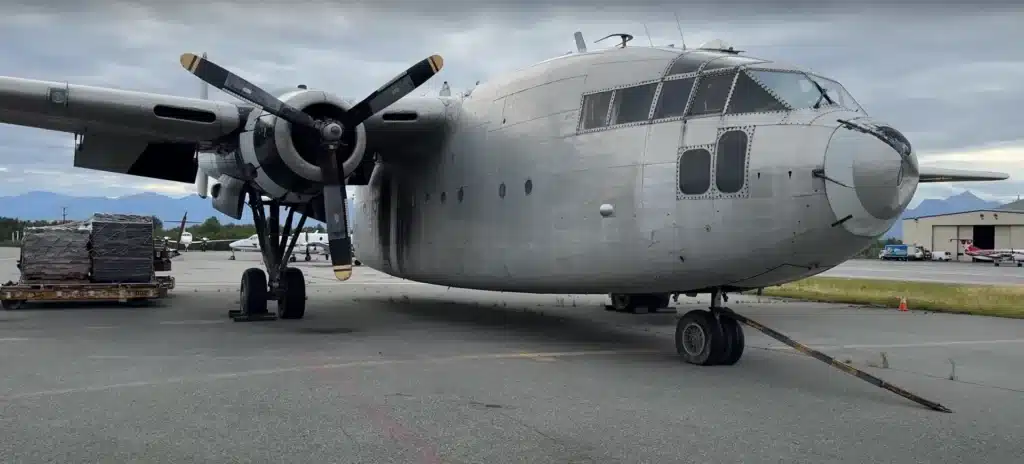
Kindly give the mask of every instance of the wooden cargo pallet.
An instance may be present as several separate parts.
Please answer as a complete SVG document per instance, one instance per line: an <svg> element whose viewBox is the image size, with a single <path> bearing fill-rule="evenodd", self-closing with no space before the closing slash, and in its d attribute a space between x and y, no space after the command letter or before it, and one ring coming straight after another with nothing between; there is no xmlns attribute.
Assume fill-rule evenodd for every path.
<svg viewBox="0 0 1024 464"><path fill-rule="evenodd" d="M168 291L175 287L174 277L168 276L157 276L153 281L142 283L104 283L82 282L9 282L0 286L0 304L5 309L16 309L26 302L65 302L110 301L124 302L163 298L167 296Z"/></svg>

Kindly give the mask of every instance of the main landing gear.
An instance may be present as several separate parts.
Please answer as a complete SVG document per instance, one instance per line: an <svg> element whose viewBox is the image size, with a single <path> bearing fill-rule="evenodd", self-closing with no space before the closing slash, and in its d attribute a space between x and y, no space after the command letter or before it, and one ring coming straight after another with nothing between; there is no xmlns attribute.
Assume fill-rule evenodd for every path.
<svg viewBox="0 0 1024 464"><path fill-rule="evenodd" d="M750 326L806 355L810 356L869 383L892 392L931 409L942 412L953 412L940 404L921 397L821 352L795 341L788 337L755 321L736 313L722 305L723 300L727 302L728 298L721 289L714 289L711 294L711 307L707 310L693 310L684 314L678 321L675 334L675 343L678 354L688 363L705 366L718 365L733 365L741 359L745 346L745 337L740 323Z"/></svg>
<svg viewBox="0 0 1024 464"><path fill-rule="evenodd" d="M251 268L244 271L241 280L239 303L239 309L229 311L229 315L235 322L241 322L283 319L301 319L305 314L306 292L304 276L300 269L287 266L287 257L291 256L294 247L307 216L306 210L302 209L298 223L293 232L292 221L297 207L290 207L282 231L280 224L280 203L274 202L264 203L259 194L249 194L249 198L262 256L267 269ZM278 310L276 314L268 310L268 301L277 301ZM264 215L264 205L269 213Z"/></svg>

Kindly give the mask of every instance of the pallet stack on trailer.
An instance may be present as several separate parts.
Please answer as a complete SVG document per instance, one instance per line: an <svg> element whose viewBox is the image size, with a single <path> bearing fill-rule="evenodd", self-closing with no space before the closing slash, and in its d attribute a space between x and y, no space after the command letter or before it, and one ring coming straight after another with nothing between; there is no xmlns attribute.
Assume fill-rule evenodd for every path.
<svg viewBox="0 0 1024 464"><path fill-rule="evenodd" d="M0 301L5 309L13 309L28 301L64 301L103 300L132 301L164 297L174 285L173 277L156 276L156 270L170 270L153 265L164 257L155 252L153 233L154 225L151 217L119 214L95 214L89 221L39 228L30 228L25 231L18 265L21 272L19 283L9 282L0 287Z"/></svg>

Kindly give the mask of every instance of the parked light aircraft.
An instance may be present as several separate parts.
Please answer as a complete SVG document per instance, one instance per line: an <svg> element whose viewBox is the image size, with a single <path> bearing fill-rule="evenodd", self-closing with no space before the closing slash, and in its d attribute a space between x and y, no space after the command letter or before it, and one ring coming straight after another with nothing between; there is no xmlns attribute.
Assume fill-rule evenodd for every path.
<svg viewBox="0 0 1024 464"><path fill-rule="evenodd" d="M495 78L464 93L417 97L408 94L443 69L440 55L428 56L359 102L303 85L273 95L205 58L187 52L179 58L183 67L201 80L242 99L242 104L7 77L0 78L0 122L78 134L74 166L196 185L220 212L238 220L246 203L252 208L267 271L253 267L243 272L238 320L273 318L266 302L277 300L279 318L301 319L306 311L303 272L285 263L307 216L327 223L334 276L346 281L352 273L345 185L355 185L355 250L366 265L397 277L446 286L512 292L584 294L609 293L617 308L666 307L671 293L712 294L711 310L694 310L682 316L676 328L676 349L685 361L703 365L736 363L743 351L743 331L733 317L722 317L724 293L786 283L824 272L858 253L890 228L911 200L919 183L1007 179L1006 174L920 167L913 146L898 129L869 114L838 81L803 68L743 54L718 40L695 49L626 46L632 35L621 34L620 46L559 56ZM279 227L281 206L290 208L283 228Z"/></svg>
<svg viewBox="0 0 1024 464"><path fill-rule="evenodd" d="M974 260L992 262L995 266L999 266L1001 262L1008 261L1016 263L1018 267L1024 267L1024 249L983 249L975 246L972 239L951 239L951 241L959 241L963 248L963 254L969 256Z"/></svg>

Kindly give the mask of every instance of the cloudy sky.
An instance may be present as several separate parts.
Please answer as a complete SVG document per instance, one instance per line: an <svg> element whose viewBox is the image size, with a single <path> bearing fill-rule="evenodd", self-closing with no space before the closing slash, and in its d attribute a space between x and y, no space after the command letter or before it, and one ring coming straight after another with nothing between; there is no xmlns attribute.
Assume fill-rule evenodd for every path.
<svg viewBox="0 0 1024 464"><path fill-rule="evenodd" d="M471 87L473 82L575 49L572 34L580 29L589 43L612 32L634 33L636 45L653 44L680 44L681 37L672 13L678 14L686 45L692 46L719 37L756 56L803 65L842 82L870 113L899 127L915 145L924 164L1009 172L1011 182L923 185L916 199L943 197L969 189L983 197L1008 201L1024 191L1024 133L1019 112L1024 108L1024 9L981 0L959 7L918 3L903 7L837 1L739 2L579 1L576 7L541 6L552 2L507 1L491 3L486 0L459 2L377 0L371 8L356 1L312 2L225 2L203 1L69 2L12 0L0 20L0 74L197 97L200 83L178 65L178 56L184 52L208 52L212 59L254 82L269 88L306 84L360 99L414 62L436 52L445 57L445 70L419 92L435 92L444 79L457 91ZM105 175L71 167L73 136L5 125L0 128L0 196L40 190L81 195L117 196L147 190L178 196L191 193L190 185L157 183L127 176ZM212 91L212 98L231 100L229 96ZM590 48L612 45L605 41Z"/></svg>

